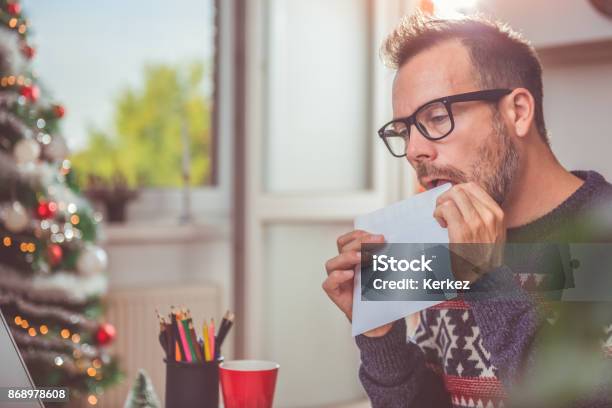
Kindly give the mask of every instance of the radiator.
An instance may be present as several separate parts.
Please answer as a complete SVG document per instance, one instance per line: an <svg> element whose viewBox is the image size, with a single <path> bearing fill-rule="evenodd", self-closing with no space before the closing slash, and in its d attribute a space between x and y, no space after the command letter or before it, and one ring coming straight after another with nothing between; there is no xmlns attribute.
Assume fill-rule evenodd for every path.
<svg viewBox="0 0 612 408"><path fill-rule="evenodd" d="M162 405L164 405L165 389L165 366L163 362L164 354L158 341L159 325L155 311L157 307L161 314L168 314L171 305L190 308L195 323L200 326L204 319L215 318L216 322L222 314L221 305L221 290L214 285L204 286L200 284L181 287L171 287L139 289L112 289L108 292L106 317L115 326L117 333L112 350L120 359L121 367L125 374L125 378L122 384L112 387L101 396L98 406L104 408L115 408L122 407L139 369L143 367L149 375Z"/></svg>

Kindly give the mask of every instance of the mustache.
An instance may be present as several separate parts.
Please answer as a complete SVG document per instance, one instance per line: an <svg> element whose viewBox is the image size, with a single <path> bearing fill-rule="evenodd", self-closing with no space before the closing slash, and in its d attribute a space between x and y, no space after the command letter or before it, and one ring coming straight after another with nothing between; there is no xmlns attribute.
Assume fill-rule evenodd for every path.
<svg viewBox="0 0 612 408"><path fill-rule="evenodd" d="M426 177L433 178L443 179L447 179L459 183L463 183L468 181L468 177L460 170L452 166L438 167L426 162L419 162L414 166L418 179L421 180Z"/></svg>

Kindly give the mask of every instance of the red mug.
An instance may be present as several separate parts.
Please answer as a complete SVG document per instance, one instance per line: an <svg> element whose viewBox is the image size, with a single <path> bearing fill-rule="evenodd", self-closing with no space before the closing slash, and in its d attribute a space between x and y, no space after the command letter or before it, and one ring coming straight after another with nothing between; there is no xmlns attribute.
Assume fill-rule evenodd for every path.
<svg viewBox="0 0 612 408"><path fill-rule="evenodd" d="M248 360L236 360L221 363L219 367L223 398L225 408L272 408L274 393L279 364L270 361Z"/></svg>

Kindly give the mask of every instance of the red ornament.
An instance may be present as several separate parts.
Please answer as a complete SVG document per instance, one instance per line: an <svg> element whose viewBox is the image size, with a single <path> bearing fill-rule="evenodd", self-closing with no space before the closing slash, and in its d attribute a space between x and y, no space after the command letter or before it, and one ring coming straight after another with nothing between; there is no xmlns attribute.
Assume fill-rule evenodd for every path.
<svg viewBox="0 0 612 408"><path fill-rule="evenodd" d="M37 214L40 219L47 219L52 218L55 214L57 210L57 205L55 202L51 202L41 201L38 206L37 209Z"/></svg>
<svg viewBox="0 0 612 408"><path fill-rule="evenodd" d="M99 345L106 345L113 341L116 335L116 331L113 325L109 323L102 323L98 328L96 334L96 340Z"/></svg>
<svg viewBox="0 0 612 408"><path fill-rule="evenodd" d="M54 105L53 109L54 111L55 116L58 118L62 118L65 114L65 108L61 105L57 104L59 105Z"/></svg>
<svg viewBox="0 0 612 408"><path fill-rule="evenodd" d="M22 52L26 58L31 59L34 57L35 53L35 49L29 45L25 44L24 44L21 49Z"/></svg>
<svg viewBox="0 0 612 408"><path fill-rule="evenodd" d="M60 264L63 258L63 251L61 246L57 244L50 244L47 248L47 250L48 260L51 266L56 266Z"/></svg>
<svg viewBox="0 0 612 408"><path fill-rule="evenodd" d="M10 2L12 3L8 3L7 7L7 11L12 15L16 15L20 13L21 12L21 8L20 4L15 2Z"/></svg>
<svg viewBox="0 0 612 408"><path fill-rule="evenodd" d="M21 95L23 96L32 102L36 102L38 100L40 93L39 89L36 85L32 85L30 86L23 86L20 91Z"/></svg>

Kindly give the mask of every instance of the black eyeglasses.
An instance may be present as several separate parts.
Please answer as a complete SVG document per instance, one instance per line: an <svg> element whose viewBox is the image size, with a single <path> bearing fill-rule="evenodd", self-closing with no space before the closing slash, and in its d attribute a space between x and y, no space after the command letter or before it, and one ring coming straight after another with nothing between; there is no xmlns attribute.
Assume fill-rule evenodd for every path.
<svg viewBox="0 0 612 408"><path fill-rule="evenodd" d="M451 107L452 103L474 101L487 101L496 102L504 96L512 92L512 89L490 89L442 97L428 102L422 105L410 116L392 120L379 129L378 133L393 156L400 158L406 156L407 144L409 140L411 126L414 125L425 138L432 141L439 140L449 135L453 130L455 125Z"/></svg>

